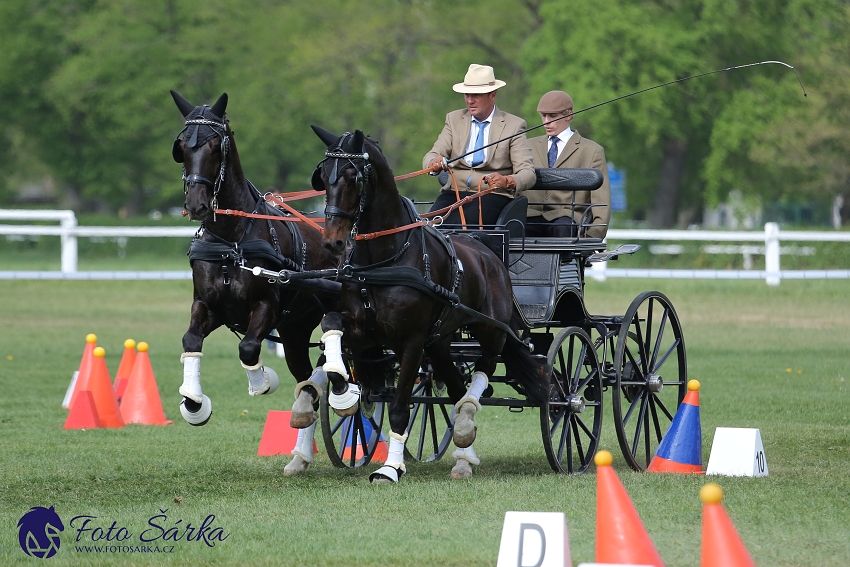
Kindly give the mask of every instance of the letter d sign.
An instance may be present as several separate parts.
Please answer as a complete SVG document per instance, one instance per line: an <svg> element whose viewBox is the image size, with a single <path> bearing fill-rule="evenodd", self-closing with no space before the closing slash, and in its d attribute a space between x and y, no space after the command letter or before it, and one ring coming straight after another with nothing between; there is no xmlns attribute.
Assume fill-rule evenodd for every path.
<svg viewBox="0 0 850 567"><path fill-rule="evenodd" d="M499 552L497 567L555 567L572 566L571 562L566 521L563 513L538 512L522 512L508 511L505 515Z"/></svg>

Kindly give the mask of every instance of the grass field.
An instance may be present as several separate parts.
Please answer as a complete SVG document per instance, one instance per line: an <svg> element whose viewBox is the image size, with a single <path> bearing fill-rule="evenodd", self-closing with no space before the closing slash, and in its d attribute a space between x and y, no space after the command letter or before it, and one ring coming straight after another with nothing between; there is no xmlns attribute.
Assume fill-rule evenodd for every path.
<svg viewBox="0 0 850 567"><path fill-rule="evenodd" d="M256 453L268 409L290 409L292 381L284 376L284 362L265 353L264 360L281 372L283 386L273 397L248 398L245 375L236 356L237 339L225 330L216 331L205 344L202 370L204 389L216 407L209 425L193 429L178 415L181 337L188 323L191 282L0 281L0 565L29 565L36 561L20 551L16 522L33 506L54 506L65 524L61 548L50 565L495 565L504 513L510 510L561 511L566 514L574 564L595 559L595 472L572 478L551 473L542 447L537 411L515 413L489 406L480 416L477 450L483 461L471 481L449 481L450 457L431 464L410 464L399 486L371 486L365 470L336 470L322 454L305 478L284 478L281 470L289 457L258 457ZM845 566L850 564L850 318L848 281L785 281L776 289L757 281L610 280L588 283L587 302L591 313L622 314L639 291L656 288L668 295L679 313L686 338L690 378L700 379L704 459L707 464L715 426L758 427L763 438L771 476L762 479L718 478L726 493L725 506L758 566ZM146 341L167 414L173 426L131 426L116 430L64 431L65 412L60 406L67 384L80 359L86 333L97 333L111 372L116 371L125 338ZM624 465L610 427L601 443L615 454L615 467L667 566L699 566L701 506L697 494L707 478L630 472ZM197 541L154 541L150 545L173 545L172 553L90 552L75 550L76 530L67 525L73 516L95 516L93 526L126 528L136 545L150 518L164 529L199 524L210 515L228 538L212 547Z"/></svg>

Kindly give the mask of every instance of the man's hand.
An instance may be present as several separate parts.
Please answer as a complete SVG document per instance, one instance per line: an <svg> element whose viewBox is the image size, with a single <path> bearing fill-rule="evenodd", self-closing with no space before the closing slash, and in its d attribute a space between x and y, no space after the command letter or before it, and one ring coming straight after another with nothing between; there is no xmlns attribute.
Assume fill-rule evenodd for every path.
<svg viewBox="0 0 850 567"><path fill-rule="evenodd" d="M491 187L505 189L513 192L516 188L516 183L513 176L504 176L499 173L491 173L484 177L484 181Z"/></svg>
<svg viewBox="0 0 850 567"><path fill-rule="evenodd" d="M447 170L446 158L441 157L434 157L429 164L429 169L431 169L431 172L429 172L429 175L437 175L440 171Z"/></svg>

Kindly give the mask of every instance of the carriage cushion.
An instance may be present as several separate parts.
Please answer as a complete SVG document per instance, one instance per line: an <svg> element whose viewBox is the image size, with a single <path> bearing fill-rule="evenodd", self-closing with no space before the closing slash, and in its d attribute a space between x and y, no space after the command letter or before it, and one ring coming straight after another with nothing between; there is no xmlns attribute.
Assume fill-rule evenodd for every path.
<svg viewBox="0 0 850 567"><path fill-rule="evenodd" d="M531 190L554 190L573 191L577 190L592 191L597 189L602 186L603 180L603 176L601 172L594 168L535 168L537 181Z"/></svg>

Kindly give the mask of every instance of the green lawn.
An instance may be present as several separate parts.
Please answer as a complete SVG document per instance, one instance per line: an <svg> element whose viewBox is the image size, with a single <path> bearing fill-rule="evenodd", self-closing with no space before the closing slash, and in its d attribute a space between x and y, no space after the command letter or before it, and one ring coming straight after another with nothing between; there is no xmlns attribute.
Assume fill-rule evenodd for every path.
<svg viewBox="0 0 850 567"><path fill-rule="evenodd" d="M429 464L412 463L399 486L371 486L367 470L336 470L322 453L306 478L285 478L281 472L289 457L258 457L256 453L268 410L291 408L291 380L284 375L284 362L266 353L263 360L282 373L282 389L270 397L248 398L245 374L237 359L237 339L225 330L216 331L205 343L202 371L205 390L216 407L209 425L193 429L178 415L181 338L188 324L191 282L0 281L0 535L0 565L33 565L17 544L17 522L32 506L54 506L65 524L61 548L50 565L495 565L504 513L513 510L565 512L574 563L594 561L596 474L568 477L551 473L542 446L537 411L513 412L489 406L480 415L477 449L482 461L471 481L449 481L452 458ZM681 318L686 340L690 377L700 380L703 457L706 464L717 426L760 428L771 476L759 479L719 478L728 512L758 566L845 566L850 564L850 357L849 281L784 281L776 289L756 281L612 280L588 283L587 302L590 313L622 314L640 291L656 288L670 297ZM65 431L61 400L82 353L87 332L97 334L111 372L117 369L125 338L149 342L151 360L171 426L131 426L116 430ZM601 446L614 452L614 465L667 566L699 566L701 505L697 494L706 477L634 473L624 466L612 429L606 428ZM150 518L164 529L200 524L210 513L228 538L212 547L196 541L156 541L174 547L173 553L76 552L71 517L89 515L105 532L113 522L131 532L136 545Z"/></svg>

